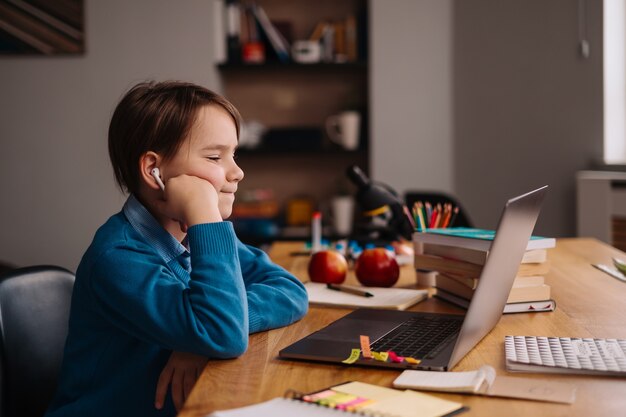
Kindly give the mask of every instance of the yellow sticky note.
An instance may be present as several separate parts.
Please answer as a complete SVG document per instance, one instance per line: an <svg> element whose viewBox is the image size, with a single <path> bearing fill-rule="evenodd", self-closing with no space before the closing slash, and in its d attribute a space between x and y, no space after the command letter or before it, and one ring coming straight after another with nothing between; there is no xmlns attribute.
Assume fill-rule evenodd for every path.
<svg viewBox="0 0 626 417"><path fill-rule="evenodd" d="M409 363L413 364L417 364L416 365L421 363L421 360L416 359L411 357L405 357L404 360Z"/></svg>
<svg viewBox="0 0 626 417"><path fill-rule="evenodd" d="M353 349L352 348L350 356L345 360L341 362L347 364L352 364L357 361L360 357L360 349Z"/></svg>
<svg viewBox="0 0 626 417"><path fill-rule="evenodd" d="M386 362L388 358L388 353L386 352L373 352L373 351L371 352L374 359L378 361Z"/></svg>

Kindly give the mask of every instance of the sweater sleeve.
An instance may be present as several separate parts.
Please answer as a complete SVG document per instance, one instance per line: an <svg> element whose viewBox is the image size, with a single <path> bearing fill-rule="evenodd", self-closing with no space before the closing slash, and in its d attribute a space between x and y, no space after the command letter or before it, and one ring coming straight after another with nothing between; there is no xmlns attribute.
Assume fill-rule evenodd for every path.
<svg viewBox="0 0 626 417"><path fill-rule="evenodd" d="M248 308L244 282L242 276L237 247L237 240L230 222L194 225L188 232L191 255L192 271L188 286L171 272L159 255L145 246L126 244L108 250L97 259L89 276L89 285L95 307L114 325L142 340L173 350L192 352L216 358L225 358L238 356L246 350L248 338Z"/></svg>
<svg viewBox="0 0 626 417"><path fill-rule="evenodd" d="M242 271L247 293L248 306L249 328L250 333L276 328L290 324L300 319L306 314L308 307L308 297L303 284L294 276L281 267L273 263L267 255L259 249L238 242L238 248Z"/></svg>

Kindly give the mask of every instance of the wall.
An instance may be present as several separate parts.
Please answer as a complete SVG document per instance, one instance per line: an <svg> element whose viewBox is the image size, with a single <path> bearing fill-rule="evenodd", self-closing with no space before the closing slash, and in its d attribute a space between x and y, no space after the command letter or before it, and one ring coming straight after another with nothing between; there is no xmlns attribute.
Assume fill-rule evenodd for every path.
<svg viewBox="0 0 626 417"><path fill-rule="evenodd" d="M453 165L452 95L452 0L370 0L370 58L371 172L374 179L388 183L401 193L410 189L453 191Z"/></svg>
<svg viewBox="0 0 626 417"><path fill-rule="evenodd" d="M2 198L0 209L0 261L8 261L16 265L52 263L74 270L98 226L121 208L124 198L115 187L107 153L106 132L113 108L125 90L135 83L145 79L184 79L219 90L218 79L213 67L212 2L204 0L191 0L175 3L165 0L86 0L86 55L74 57L0 57L0 179L0 194Z"/></svg>
<svg viewBox="0 0 626 417"><path fill-rule="evenodd" d="M602 1L586 1L587 15L587 34L591 47L590 59L582 59L577 51L578 29L578 2L571 0L508 0L504 1L473 0L454 2L454 181L456 190L477 224L486 227L494 227L503 203L507 198L547 183L551 188L536 229L537 233L554 236L575 236L575 172L588 167L591 161L601 161L603 132L602 123Z"/></svg>
<svg viewBox="0 0 626 417"><path fill-rule="evenodd" d="M575 173L602 159L602 1L586 1L587 33L592 55L584 61L578 54L578 1L508 0L504 1L476 0L439 1L435 0L371 0L371 59L372 171L374 177L402 191L409 189L439 189L456 193L478 227L495 227L505 199L547 183L551 189L535 232L556 236L573 236L575 232Z"/></svg>

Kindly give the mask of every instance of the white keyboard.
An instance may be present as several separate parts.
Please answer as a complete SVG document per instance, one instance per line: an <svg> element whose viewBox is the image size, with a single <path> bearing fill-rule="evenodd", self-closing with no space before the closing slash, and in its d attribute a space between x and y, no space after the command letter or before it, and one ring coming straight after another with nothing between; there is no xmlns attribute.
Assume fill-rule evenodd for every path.
<svg viewBox="0 0 626 417"><path fill-rule="evenodd" d="M505 350L507 370L514 371L527 371L544 372L626 375L626 340L616 339L568 338L529 336L505 336Z"/></svg>

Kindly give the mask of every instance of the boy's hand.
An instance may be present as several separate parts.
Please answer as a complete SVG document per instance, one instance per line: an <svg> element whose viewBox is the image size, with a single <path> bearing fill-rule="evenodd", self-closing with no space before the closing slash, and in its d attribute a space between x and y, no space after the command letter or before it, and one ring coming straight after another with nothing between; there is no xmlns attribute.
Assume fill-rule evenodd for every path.
<svg viewBox="0 0 626 417"><path fill-rule="evenodd" d="M173 402L177 411L180 411L208 360L206 357L190 353L182 352L172 352L172 353L158 380L155 401L155 406L158 410L162 408L166 398L168 386L171 386L171 393Z"/></svg>
<svg viewBox="0 0 626 417"><path fill-rule="evenodd" d="M164 199L156 202L157 208L169 218L179 221L184 228L203 223L218 222L223 220L220 214L218 204L218 193L211 183L198 177L187 175L181 175L167 180L165 190L163 194Z"/></svg>

